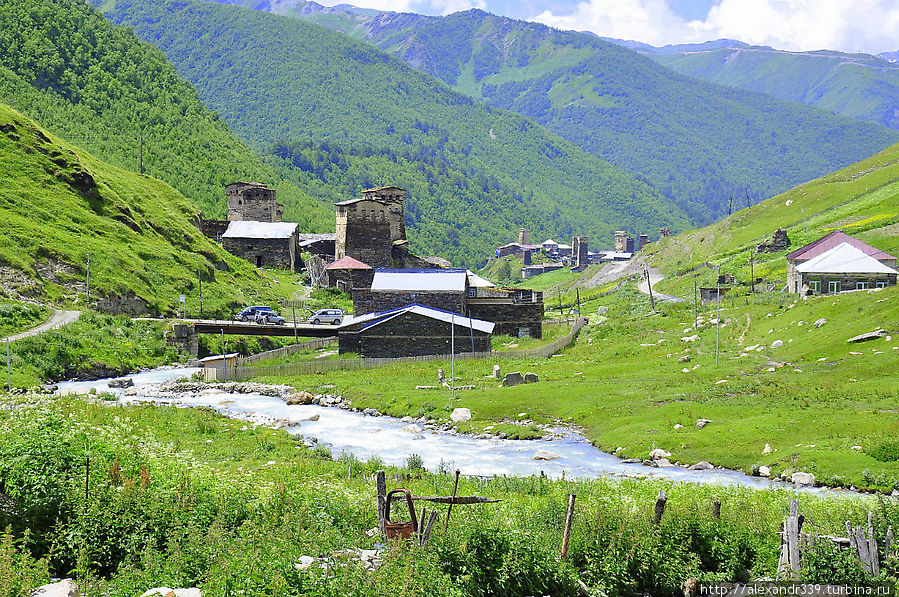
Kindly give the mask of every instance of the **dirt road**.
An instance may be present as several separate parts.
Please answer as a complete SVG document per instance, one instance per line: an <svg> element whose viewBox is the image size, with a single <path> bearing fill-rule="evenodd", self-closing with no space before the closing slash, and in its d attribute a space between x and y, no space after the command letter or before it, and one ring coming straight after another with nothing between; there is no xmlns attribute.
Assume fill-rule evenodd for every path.
<svg viewBox="0 0 899 597"><path fill-rule="evenodd" d="M81 311L70 311L54 310L49 319L44 323L34 328L9 337L10 342L37 335L47 331L53 330L78 320L81 315Z"/></svg>

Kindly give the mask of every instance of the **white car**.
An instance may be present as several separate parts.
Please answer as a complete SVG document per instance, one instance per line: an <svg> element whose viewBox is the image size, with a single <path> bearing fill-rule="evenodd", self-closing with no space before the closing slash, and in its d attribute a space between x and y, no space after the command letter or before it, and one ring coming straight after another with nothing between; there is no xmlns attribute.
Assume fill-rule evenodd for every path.
<svg viewBox="0 0 899 597"><path fill-rule="evenodd" d="M329 323L333 325L339 325L343 322L344 314L342 310L338 309L323 309L316 312L308 319L309 323L316 325Z"/></svg>

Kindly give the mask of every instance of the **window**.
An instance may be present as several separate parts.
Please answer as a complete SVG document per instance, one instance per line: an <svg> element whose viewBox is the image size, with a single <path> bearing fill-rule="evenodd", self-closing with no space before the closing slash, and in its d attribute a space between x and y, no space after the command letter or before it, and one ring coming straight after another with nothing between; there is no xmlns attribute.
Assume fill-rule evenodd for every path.
<svg viewBox="0 0 899 597"><path fill-rule="evenodd" d="M860 280L856 282L856 290L861 290L868 289L869 285L867 280L864 281Z"/></svg>
<svg viewBox="0 0 899 597"><path fill-rule="evenodd" d="M810 280L809 283L809 287L812 292L818 295L821 291L821 281L819 280Z"/></svg>
<svg viewBox="0 0 899 597"><path fill-rule="evenodd" d="M885 288L888 286L888 282L886 281L877 281L876 286L878 288Z"/></svg>
<svg viewBox="0 0 899 597"><path fill-rule="evenodd" d="M841 290L841 284L840 280L830 280L828 283L828 293L833 294L839 293Z"/></svg>

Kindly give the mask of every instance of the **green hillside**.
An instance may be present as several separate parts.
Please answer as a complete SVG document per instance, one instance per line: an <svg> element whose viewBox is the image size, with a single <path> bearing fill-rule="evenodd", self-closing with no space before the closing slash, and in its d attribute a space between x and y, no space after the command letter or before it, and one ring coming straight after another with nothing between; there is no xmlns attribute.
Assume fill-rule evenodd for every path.
<svg viewBox="0 0 899 597"><path fill-rule="evenodd" d="M624 224L654 229L665 221L682 230L689 222L675 205L646 185L520 116L481 105L374 48L318 26L257 11L210 3L157 0L119 1L107 14L112 21L130 26L138 36L160 47L184 77L195 85L202 99L225 118L233 130L261 151L271 151L296 167L296 180L313 193L336 200L355 196L362 187L392 183L410 189L407 220L414 252L439 253L457 263L477 264L493 246L510 241L520 225L530 227L535 238L543 235L566 238L577 232L600 239Z"/></svg>
<svg viewBox="0 0 899 597"><path fill-rule="evenodd" d="M732 195L743 205L768 197L866 157L899 140L898 134L883 127L745 91L714 85L673 72L632 51L604 41L591 34L565 31L473 10L442 17L389 13L367 16L342 7L317 8L311 3L289 10L288 14L343 31L396 55L414 67L443 80L457 90L497 107L513 110L540 123L575 144L646 181L683 208L698 224L709 223L726 214Z"/></svg>
<svg viewBox="0 0 899 597"><path fill-rule="evenodd" d="M178 75L160 51L140 41L126 28L114 26L82 0L0 0L0 101L35 118L53 132L114 165L138 172L142 146L145 173L169 182L208 216L225 216L223 185L238 180L257 180L277 187L280 201L285 204L285 217L311 230L327 230L334 220L331 207L312 197L275 168L266 164L230 132L224 122L201 102L195 90Z"/></svg>
<svg viewBox="0 0 899 597"><path fill-rule="evenodd" d="M646 53L650 58L680 73L712 82L768 94L780 99L812 105L839 114L877 123L896 129L899 125L899 67L875 56L860 54L848 54L830 51L808 52L785 52L766 47L755 47L742 45L699 51L695 50L664 54Z"/></svg>
<svg viewBox="0 0 899 597"><path fill-rule="evenodd" d="M91 304L102 311L121 311L131 314L175 312L180 294L187 295L187 309L194 314L199 310L199 281L201 277L205 312L223 315L247 300L269 300L290 293L287 274L280 284L258 274L253 266L227 253L197 231L198 211L180 193L157 179L132 173L108 164L42 130L36 123L8 107L0 105L0 252L0 292L12 298L27 298L84 307L88 256L90 260Z"/></svg>

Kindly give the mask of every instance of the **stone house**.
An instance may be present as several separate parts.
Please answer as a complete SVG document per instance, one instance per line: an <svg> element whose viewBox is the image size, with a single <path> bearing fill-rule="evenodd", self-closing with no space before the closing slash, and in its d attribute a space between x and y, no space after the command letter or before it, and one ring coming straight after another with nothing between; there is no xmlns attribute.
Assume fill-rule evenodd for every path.
<svg viewBox="0 0 899 597"><path fill-rule="evenodd" d="M228 221L248 220L263 222L282 222L283 208L276 200L276 191L261 183L249 182L236 182L225 186L228 208Z"/></svg>
<svg viewBox="0 0 899 597"><path fill-rule="evenodd" d="M349 256L346 256L330 264L324 268L328 277L328 287L335 287L348 292L355 288L363 288L370 287L374 276L374 269L370 266Z"/></svg>
<svg viewBox="0 0 899 597"><path fill-rule="evenodd" d="M494 323L474 319L455 313L418 304L412 304L396 309L366 315L353 320L346 330L339 333L339 352L344 353L357 353L364 357L390 358L472 352L490 352Z"/></svg>
<svg viewBox="0 0 899 597"><path fill-rule="evenodd" d="M802 264L819 256L842 244L847 244L851 246L884 265L895 270L897 263L897 258L883 251L865 243L840 231L835 231L786 255L787 263L787 286L789 293L801 293L804 285L803 278L797 268ZM808 289L814 292L823 292L829 288L829 277L827 277L828 283L824 283L824 277L813 278L806 275L806 282L816 281L821 284L819 289L815 290L818 284L811 284ZM841 283L840 287L843 291L849 289ZM850 272L830 272L834 274ZM848 276L845 281L850 284ZM838 276L833 276L835 281ZM845 264L844 268L851 264Z"/></svg>
<svg viewBox="0 0 899 597"><path fill-rule="evenodd" d="M802 294L835 294L843 291L885 287L896 285L898 271L848 243L842 243L825 252L796 266L795 270L798 277L797 286Z"/></svg>
<svg viewBox="0 0 899 597"><path fill-rule="evenodd" d="M363 190L362 197L336 203L336 233L334 259L338 260L348 255L374 267L390 267L392 263L393 244L406 241L404 213L404 202L407 195L406 190L391 186Z"/></svg>
<svg viewBox="0 0 899 597"><path fill-rule="evenodd" d="M295 271L298 263L297 246L298 223L246 221L231 221L221 239L223 248L234 255L242 258L260 267L280 268Z"/></svg>

